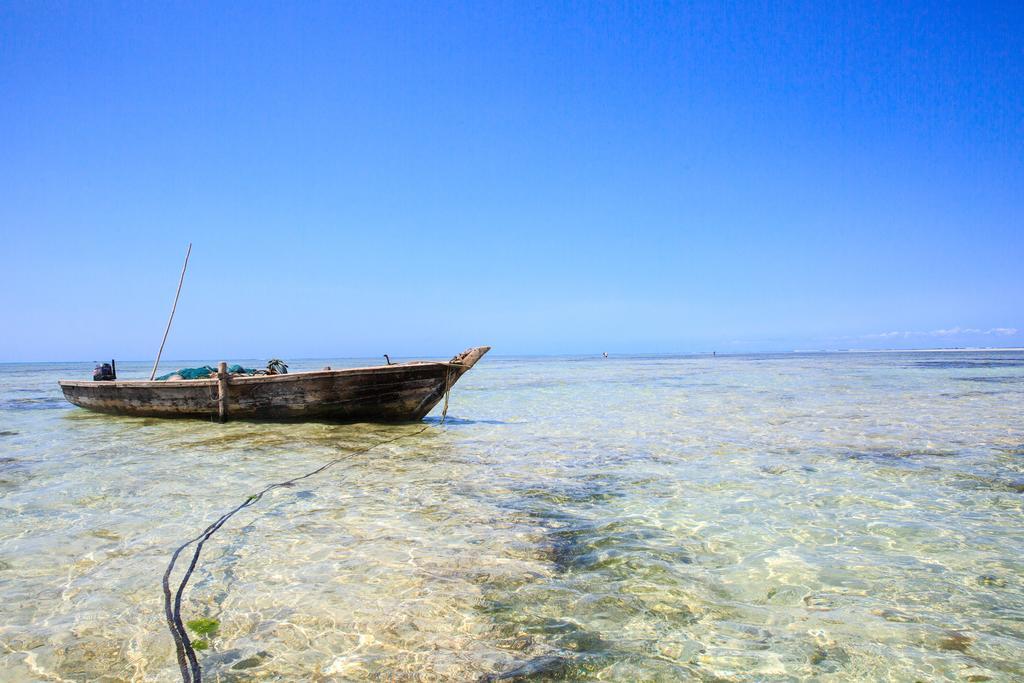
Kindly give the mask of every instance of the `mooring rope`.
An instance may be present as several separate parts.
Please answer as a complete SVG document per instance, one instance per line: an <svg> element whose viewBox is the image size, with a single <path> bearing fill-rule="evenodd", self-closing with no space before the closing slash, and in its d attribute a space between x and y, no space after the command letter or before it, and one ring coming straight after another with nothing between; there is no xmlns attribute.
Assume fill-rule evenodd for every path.
<svg viewBox="0 0 1024 683"><path fill-rule="evenodd" d="M452 383L451 380L453 372L453 368L451 363L448 363L446 370L446 377L444 398L444 402L440 424L445 424L449 401L449 397Z"/></svg>
<svg viewBox="0 0 1024 683"><path fill-rule="evenodd" d="M201 683L202 671L193 646L181 618L181 603L184 591L197 564L205 542L238 512L253 505L272 489L288 486L296 482L316 475L351 456L367 452L381 446L418 435L430 428L428 424L417 431L381 441L371 446L348 452L303 475L285 481L272 484L247 498L243 502L208 526L202 533L178 547L174 552L162 579L167 624L175 641L177 658L183 683ZM173 602L170 585L170 576L181 553L192 544L196 544L189 565L174 594ZM442 415L442 424L447 413L448 395L450 388L450 373L446 377L445 405Z"/></svg>

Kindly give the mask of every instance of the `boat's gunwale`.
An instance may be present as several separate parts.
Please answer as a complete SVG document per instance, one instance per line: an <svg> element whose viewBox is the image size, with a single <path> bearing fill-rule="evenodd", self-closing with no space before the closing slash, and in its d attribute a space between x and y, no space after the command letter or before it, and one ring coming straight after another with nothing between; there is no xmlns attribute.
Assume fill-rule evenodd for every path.
<svg viewBox="0 0 1024 683"><path fill-rule="evenodd" d="M231 385L297 381L338 376L357 376L363 374L398 372L412 368L422 368L426 366L452 366L461 368L465 366L447 361L412 361L412 362L354 368L309 371L272 375L234 375L230 377ZM187 380L162 381L154 380L120 380L99 382L91 380L57 380L61 387L119 388L126 387L150 388L215 386L219 379L215 376L210 378Z"/></svg>

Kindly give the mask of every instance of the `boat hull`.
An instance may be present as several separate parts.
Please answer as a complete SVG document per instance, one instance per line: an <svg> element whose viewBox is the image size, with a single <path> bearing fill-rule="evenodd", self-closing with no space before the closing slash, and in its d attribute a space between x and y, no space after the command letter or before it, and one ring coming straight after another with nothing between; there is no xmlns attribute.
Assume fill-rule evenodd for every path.
<svg viewBox="0 0 1024 683"><path fill-rule="evenodd" d="M373 367L261 376L237 376L211 379L171 381L61 381L60 385L68 401L85 409L112 414L172 418L333 421L344 422L371 421L413 421L422 419L444 397L445 393L490 347L476 347L446 362L416 362Z"/></svg>

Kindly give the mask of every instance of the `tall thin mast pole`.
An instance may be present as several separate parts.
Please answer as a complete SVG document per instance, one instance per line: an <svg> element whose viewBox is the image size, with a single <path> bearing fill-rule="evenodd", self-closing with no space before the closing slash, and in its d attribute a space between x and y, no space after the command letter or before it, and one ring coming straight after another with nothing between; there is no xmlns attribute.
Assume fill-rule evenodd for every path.
<svg viewBox="0 0 1024 683"><path fill-rule="evenodd" d="M189 243L184 263L175 296L174 301L170 315L156 359L151 374L150 380L154 380L162 353L174 316L187 266L192 244Z"/></svg>

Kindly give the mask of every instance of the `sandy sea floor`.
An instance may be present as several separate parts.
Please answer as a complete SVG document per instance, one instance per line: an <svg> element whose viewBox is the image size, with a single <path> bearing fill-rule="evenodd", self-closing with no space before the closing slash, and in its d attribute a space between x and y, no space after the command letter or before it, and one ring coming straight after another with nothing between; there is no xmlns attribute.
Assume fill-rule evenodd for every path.
<svg viewBox="0 0 1024 683"><path fill-rule="evenodd" d="M1024 351L706 357L486 358L455 387L447 424L432 416L421 434L418 425L219 424L101 416L70 407L60 398L57 377L88 377L92 364L0 364L0 681L179 680L174 645L165 623L160 580L172 550L254 491L346 455L339 465L294 487L278 489L234 518L208 543L182 607L187 619L206 617L220 623L200 657L207 680L469 681L522 666L520 680L890 680L1011 681L1024 675ZM345 365L337 359L295 363L295 369ZM143 364L118 364L123 377L146 374ZM410 436L364 453L345 454L399 435Z"/></svg>

